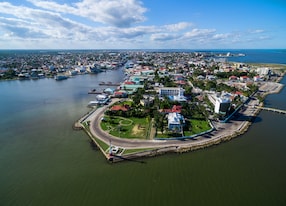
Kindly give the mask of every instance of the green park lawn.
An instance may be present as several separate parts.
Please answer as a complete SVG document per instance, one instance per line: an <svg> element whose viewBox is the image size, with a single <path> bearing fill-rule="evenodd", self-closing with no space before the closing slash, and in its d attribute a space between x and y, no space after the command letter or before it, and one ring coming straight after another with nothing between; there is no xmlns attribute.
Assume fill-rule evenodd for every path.
<svg viewBox="0 0 286 206"><path fill-rule="evenodd" d="M103 120L102 120L100 124L102 129L112 135L118 137L122 138L135 139L146 139L149 123L146 118L127 118L115 116L109 116L105 115Z"/></svg>
<svg viewBox="0 0 286 206"><path fill-rule="evenodd" d="M212 128L211 127L208 121L206 120L194 119L190 119L191 129L190 131L184 130L184 136L189 136L200 133L204 132ZM166 131L162 134L157 134L156 138L169 138L180 137L183 135L179 133L168 132L170 131Z"/></svg>
<svg viewBox="0 0 286 206"><path fill-rule="evenodd" d="M208 130L212 128L211 127L208 121L204 120L193 119L189 120L191 121L192 129L191 131L187 131L185 132L185 136L188 136L200 133Z"/></svg>

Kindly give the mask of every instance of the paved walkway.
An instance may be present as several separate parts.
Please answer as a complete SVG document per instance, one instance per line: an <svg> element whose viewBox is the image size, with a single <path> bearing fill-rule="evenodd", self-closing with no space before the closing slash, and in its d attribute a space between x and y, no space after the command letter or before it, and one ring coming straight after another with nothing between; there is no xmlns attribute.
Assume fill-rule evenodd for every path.
<svg viewBox="0 0 286 206"><path fill-rule="evenodd" d="M245 127L248 127L250 118L255 117L259 110L251 105L256 105L258 100L254 99L248 103L249 106L239 113L241 114L236 120L231 120L227 123L213 122L214 126L216 129L208 134L199 136L194 139L186 139L185 141L175 140L147 140L131 139L127 139L115 137L106 132L101 129L100 125L101 119L104 115L104 111L109 107L107 106L100 107L89 116L88 119L90 121L90 130L93 135L107 144L113 143L112 145L128 149L151 148L174 147L193 147L201 145L210 145L213 143L217 142L221 139L228 137L234 136L246 129ZM112 104L119 100L117 99L112 100Z"/></svg>

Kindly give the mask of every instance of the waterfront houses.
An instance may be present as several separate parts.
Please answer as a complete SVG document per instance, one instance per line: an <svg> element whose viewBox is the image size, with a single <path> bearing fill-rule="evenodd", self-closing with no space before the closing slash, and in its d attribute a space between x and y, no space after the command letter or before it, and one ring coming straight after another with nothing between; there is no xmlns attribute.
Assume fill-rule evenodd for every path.
<svg viewBox="0 0 286 206"><path fill-rule="evenodd" d="M23 80L35 78L53 77L57 80L67 79L69 76L73 76L81 74L94 74L108 70L121 68L125 74L125 78L114 91L103 92L106 98L96 98L91 104L104 103L109 97L125 98L134 96L140 91L139 98L137 102L145 107L149 106L155 103L157 98L163 102L167 97L170 102L189 105L194 104L202 105L206 111L212 111L205 113L207 118L215 114L226 115L229 111L252 93L257 88L257 84L263 84L264 80L274 76L272 71L267 67L253 67L249 65L240 63L232 63L225 60L228 56L234 56L231 54L226 56L207 52L190 52L128 51L89 51L42 51L16 52L11 55L4 55L0 56L0 79L19 79ZM217 97L223 92L233 94L233 97L227 100ZM143 95L152 95L152 101L148 98L143 98ZM209 96L210 91L217 98L214 100ZM207 104L204 100L209 100L214 103ZM228 105L225 111L222 105ZM172 104L167 102L165 105ZM238 93L242 95L234 95ZM201 98L193 98L197 96ZM196 101L199 99L204 101Z"/></svg>

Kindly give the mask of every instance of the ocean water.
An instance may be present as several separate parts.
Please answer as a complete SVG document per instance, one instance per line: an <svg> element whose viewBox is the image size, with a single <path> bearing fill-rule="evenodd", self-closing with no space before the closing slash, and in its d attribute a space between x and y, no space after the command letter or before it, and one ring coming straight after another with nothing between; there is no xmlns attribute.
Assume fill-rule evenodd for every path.
<svg viewBox="0 0 286 206"><path fill-rule="evenodd" d="M91 147L88 136L82 131L72 131L72 123L89 110L85 105L95 97L86 93L93 88L102 89L97 84L102 81L120 82L124 74L119 70L94 75L84 75L62 81L47 79L23 81L0 81L0 205L102 205L106 204L117 205L175 205L179 204L196 205L286 205L285 189L286 185L286 160L285 115L264 111L260 112L248 132L228 142L206 149L183 154L172 154L143 159L145 164L134 162L126 162L115 164L111 164L106 161L101 152ZM286 110L286 92L285 88L278 94L269 95L266 99L266 105ZM264 55L267 60L267 53L263 50L260 55ZM281 82L286 84L286 77Z"/></svg>
<svg viewBox="0 0 286 206"><path fill-rule="evenodd" d="M237 57L229 57L228 60L230 61L248 63L271 63L282 64L286 64L286 49L269 49L259 50L253 49L250 49L246 50L230 50L231 54L232 52L236 54L242 53L246 55L245 56Z"/></svg>

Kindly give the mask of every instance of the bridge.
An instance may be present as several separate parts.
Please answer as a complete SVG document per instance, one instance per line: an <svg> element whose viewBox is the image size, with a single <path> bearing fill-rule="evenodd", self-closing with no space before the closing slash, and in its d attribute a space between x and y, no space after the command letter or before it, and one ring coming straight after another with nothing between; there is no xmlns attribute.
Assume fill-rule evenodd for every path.
<svg viewBox="0 0 286 206"><path fill-rule="evenodd" d="M277 112L277 113L286 114L286 110L277 109L273 108L266 107L256 106L256 108L268 111Z"/></svg>

